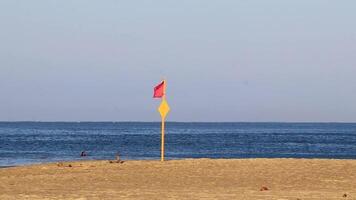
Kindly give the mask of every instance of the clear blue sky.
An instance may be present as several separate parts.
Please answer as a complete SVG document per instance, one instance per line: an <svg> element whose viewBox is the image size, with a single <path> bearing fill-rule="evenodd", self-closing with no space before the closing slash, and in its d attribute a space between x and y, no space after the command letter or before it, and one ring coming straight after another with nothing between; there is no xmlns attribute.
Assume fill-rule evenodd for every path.
<svg viewBox="0 0 356 200"><path fill-rule="evenodd" d="M182 0L178 1L156 0L149 1L141 0L120 1L116 0L97 1L83 0L68 1L58 0L41 0L35 1L1 0L0 8L0 120L85 121L159 121L159 116L156 111L159 101L152 99L152 88L165 76L168 81L168 100L172 109L169 120L174 121L343 121L356 122L356 1L300 0L295 1L277 0L262 1L230 0Z"/></svg>

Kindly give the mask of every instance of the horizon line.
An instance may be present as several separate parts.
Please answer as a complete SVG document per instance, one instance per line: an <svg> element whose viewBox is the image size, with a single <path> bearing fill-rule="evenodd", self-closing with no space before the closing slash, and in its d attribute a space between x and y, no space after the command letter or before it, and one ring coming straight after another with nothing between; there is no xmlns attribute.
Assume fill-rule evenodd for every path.
<svg viewBox="0 0 356 200"><path fill-rule="evenodd" d="M323 123L328 124L326 123L331 123L338 124L336 123L349 124L356 124L356 122L346 121L165 121L168 123ZM69 121L53 120L55 121L37 120L32 121L30 120L16 120L12 121L8 120L0 120L0 123L161 123L161 121L111 121L107 120L103 121L74 121Z"/></svg>

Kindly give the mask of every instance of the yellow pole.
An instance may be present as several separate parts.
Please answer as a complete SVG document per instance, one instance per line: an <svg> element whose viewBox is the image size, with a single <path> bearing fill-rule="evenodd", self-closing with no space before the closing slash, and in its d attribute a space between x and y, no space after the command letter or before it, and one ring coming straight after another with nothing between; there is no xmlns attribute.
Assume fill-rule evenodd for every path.
<svg viewBox="0 0 356 200"><path fill-rule="evenodd" d="M162 116L162 128L161 143L161 160L163 163L164 159L165 141L165 120Z"/></svg>
<svg viewBox="0 0 356 200"><path fill-rule="evenodd" d="M165 143L165 118L166 117L162 116L161 129L162 129L161 132L161 162L165 161L164 160ZM166 93L165 95L166 89L166 81L164 79L163 97L163 101L165 101L166 97Z"/></svg>

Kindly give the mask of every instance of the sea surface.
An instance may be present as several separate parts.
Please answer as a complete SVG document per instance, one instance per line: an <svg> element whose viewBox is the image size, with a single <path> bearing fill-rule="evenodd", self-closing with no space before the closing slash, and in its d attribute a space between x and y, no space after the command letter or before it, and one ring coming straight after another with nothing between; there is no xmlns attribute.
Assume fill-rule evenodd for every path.
<svg viewBox="0 0 356 200"><path fill-rule="evenodd" d="M356 159L356 123L350 123L182 123L168 122L166 126L166 159L198 158L319 158ZM78 123L44 122L0 122L0 167L9 166L61 161L91 159L114 159L117 153L124 159L134 160L141 159L160 159L160 123L112 122L82 122ZM79 157L82 151L86 151L88 156L83 158Z"/></svg>

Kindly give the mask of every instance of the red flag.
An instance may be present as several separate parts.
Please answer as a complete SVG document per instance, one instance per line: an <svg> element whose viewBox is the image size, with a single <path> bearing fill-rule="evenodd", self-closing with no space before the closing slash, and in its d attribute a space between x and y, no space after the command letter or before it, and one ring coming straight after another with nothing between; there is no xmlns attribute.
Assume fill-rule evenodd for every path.
<svg viewBox="0 0 356 200"><path fill-rule="evenodd" d="M165 81L161 81L163 82L161 83L154 88L154 94L153 98L161 98L165 95L164 94Z"/></svg>

